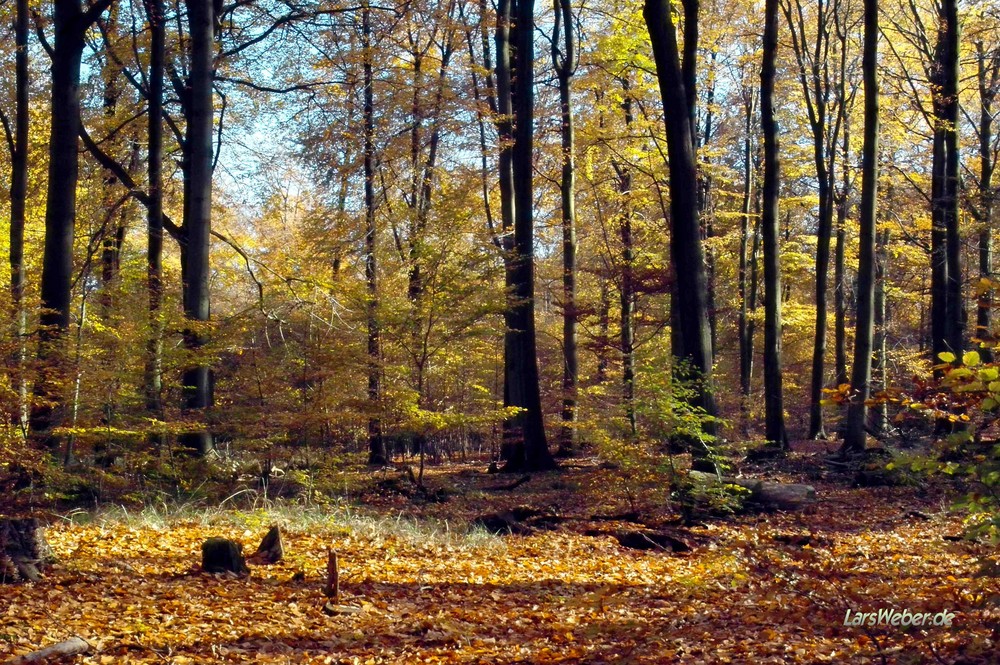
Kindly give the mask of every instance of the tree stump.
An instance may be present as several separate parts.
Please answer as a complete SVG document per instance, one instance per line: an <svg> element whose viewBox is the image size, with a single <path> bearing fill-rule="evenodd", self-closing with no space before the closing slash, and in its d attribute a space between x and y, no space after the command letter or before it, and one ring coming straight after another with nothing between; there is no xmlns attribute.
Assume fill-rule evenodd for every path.
<svg viewBox="0 0 1000 665"><path fill-rule="evenodd" d="M204 572L213 573L223 573L230 572L242 576L249 573L242 552L242 545L234 541L219 537L213 537L205 541L202 546L202 568Z"/></svg>
<svg viewBox="0 0 1000 665"><path fill-rule="evenodd" d="M283 558L283 547L280 529L276 526L272 526L262 540L256 552L250 557L249 562L257 564L275 564Z"/></svg>
<svg viewBox="0 0 1000 665"><path fill-rule="evenodd" d="M43 530L36 518L24 519L0 519L0 583L11 583L23 581L35 582L41 579L43 570L47 567L52 558L50 549L44 538Z"/></svg>

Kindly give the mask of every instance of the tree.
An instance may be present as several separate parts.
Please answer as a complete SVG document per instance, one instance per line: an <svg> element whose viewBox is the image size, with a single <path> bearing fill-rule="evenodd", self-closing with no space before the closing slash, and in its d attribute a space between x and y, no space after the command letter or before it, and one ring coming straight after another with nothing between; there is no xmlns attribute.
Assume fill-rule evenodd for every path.
<svg viewBox="0 0 1000 665"><path fill-rule="evenodd" d="M996 166L994 157L998 150L994 133L995 114L994 105L1000 86L1000 48L994 47L990 53L987 49L981 36L974 41L976 56L976 79L980 110L976 132L978 140L979 166L976 200L971 207L971 212L980 226L978 250L980 284L977 311L976 336L986 340L993 340L992 325L993 291L992 287L993 267L993 221L995 205L995 195L993 183ZM990 361L992 353L989 349L983 349L984 360Z"/></svg>
<svg viewBox="0 0 1000 665"><path fill-rule="evenodd" d="M860 453L865 449L867 404L870 392L873 342L876 251L875 247L878 175L879 113L878 46L879 33L878 0L864 0L864 34L862 67L864 83L864 137L862 153L862 186L860 210L860 241L855 343L852 373L852 391L841 450L843 454Z"/></svg>
<svg viewBox="0 0 1000 665"><path fill-rule="evenodd" d="M373 77L373 50L370 6L366 1L362 8L363 103L363 119L364 145L363 150L364 172L365 248L365 277L368 294L366 312L368 366L368 391L369 407L372 411L368 419L368 463L372 465L382 465L388 460L382 434L381 420L378 415L381 399L381 331L378 315L377 229L375 219L375 171Z"/></svg>
<svg viewBox="0 0 1000 665"><path fill-rule="evenodd" d="M162 374L162 338L161 309L163 285L163 237L164 233L163 212L163 94L165 63L165 14L162 0L144 0L144 7L150 27L150 55L148 81L149 102L148 115L148 154L147 158L149 203L147 210L147 280L149 331L145 370L145 387L146 407L154 417L162 418L163 403L162 398L163 385Z"/></svg>
<svg viewBox="0 0 1000 665"><path fill-rule="evenodd" d="M187 83L184 89L187 127L184 143L184 212L181 247L182 265L182 298L185 317L192 325L184 331L185 346L192 355L192 366L184 372L183 380L186 410L203 414L213 403L211 368L205 360L197 357L207 341L205 327L211 318L210 297L210 241L211 237L214 115L213 98L214 40L212 0L188 0L189 68ZM212 433L206 428L184 436L184 443L202 456L213 448Z"/></svg>
<svg viewBox="0 0 1000 665"><path fill-rule="evenodd" d="M29 104L29 69L28 32L29 8L27 0L16 0L14 21L15 41L15 105L13 128L7 114L0 111L0 116L9 147L11 176L10 187L10 213L9 254L12 330L17 343L14 361L13 376L18 395L18 410L16 420L23 434L27 435L28 417L27 382L24 371L26 357L27 313L23 301L25 287L24 246L25 217L28 186L29 131L30 127Z"/></svg>
<svg viewBox="0 0 1000 665"><path fill-rule="evenodd" d="M506 405L521 408L512 425L513 451L504 468L508 471L545 470L555 466L546 442L540 393L536 339L534 285L533 151L534 145L534 0L516 0L511 41L514 47L514 61L511 91L514 130L511 160L514 212L514 252L511 271L512 291L508 305L512 312L513 336L510 353L505 359Z"/></svg>
<svg viewBox="0 0 1000 665"><path fill-rule="evenodd" d="M754 324L751 315L756 308L757 285L751 274L756 275L757 255L757 222L752 223L756 166L754 162L754 126L759 88L744 84L741 94L744 114L743 159L743 183L740 212L740 240L738 274L738 283L740 307L738 318L740 361L740 385L741 401L740 408L744 433L748 432L749 420L748 416L754 355Z"/></svg>
<svg viewBox="0 0 1000 665"><path fill-rule="evenodd" d="M676 280L675 292L678 329L674 336L679 344L673 352L679 366L679 378L698 382L694 404L710 416L717 414L712 392L712 361L710 329L707 310L707 283L700 225L697 212L698 182L694 148L695 53L697 36L698 0L683 1L685 28L685 59L681 61L674 20L667 0L645 0L643 12L652 46L665 122L670 166L669 186L670 200L671 260ZM714 424L709 418L704 427L706 434L714 435Z"/></svg>
<svg viewBox="0 0 1000 665"><path fill-rule="evenodd" d="M574 424L577 418L578 366L576 292L576 258L575 147L571 82L577 66L576 41L571 0L554 0L554 22L551 52L559 89L561 148L562 152L562 168L560 185L563 256L563 365L563 426L560 436L560 447L572 450L575 438Z"/></svg>
<svg viewBox="0 0 1000 665"><path fill-rule="evenodd" d="M785 430L781 359L781 292L780 256L778 244L779 164L777 133L778 129L774 108L774 86L778 39L778 0L765 0L765 24L763 40L763 61L761 71L761 115L764 150L764 169L762 223L765 292L764 367L765 434L767 441L784 450L788 448L788 438ZM825 240L829 245L829 229Z"/></svg>
<svg viewBox="0 0 1000 665"><path fill-rule="evenodd" d="M80 74L85 34L110 5L112 0L98 0L85 11L80 0L55 0L53 24L55 40L53 45L44 44L51 58L51 125L49 141L49 163L45 221L45 240L41 286L41 311L38 355L39 375L35 385L37 405L31 413L30 426L50 447L57 442L50 431L62 422L66 380L64 369L71 304L71 289L76 211L76 193L78 177L78 137L80 125Z"/></svg>
<svg viewBox="0 0 1000 665"><path fill-rule="evenodd" d="M619 230L621 245L620 334L620 342L622 361L622 399L624 403L626 419L631 433L634 437L637 430L635 408L635 311L636 300L635 257L636 253L633 230L633 174L630 165L612 159L612 164L618 178L618 191L620 195L621 207ZM631 86L627 77L623 76L619 79L623 89L622 108L626 134L631 131L634 120Z"/></svg>
<svg viewBox="0 0 1000 665"><path fill-rule="evenodd" d="M806 15L801 0L786 0L781 4L790 30L792 46L812 137L813 157L817 183L818 203L815 298L816 312L810 393L810 418L808 438L825 438L822 407L820 403L825 382L825 357L827 345L828 279L833 221L836 150L843 117L838 108L847 101L834 92L845 76L846 42L840 41L840 54L834 52L838 42L831 37L831 24L840 22L843 11L840 0L820 0L815 9L815 36L806 28ZM830 65L839 64L839 71Z"/></svg>

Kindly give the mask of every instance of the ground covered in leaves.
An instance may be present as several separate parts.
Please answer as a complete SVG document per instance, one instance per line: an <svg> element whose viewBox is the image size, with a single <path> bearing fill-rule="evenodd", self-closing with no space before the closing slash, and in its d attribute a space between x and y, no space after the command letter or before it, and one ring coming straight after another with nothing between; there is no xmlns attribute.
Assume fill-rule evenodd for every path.
<svg viewBox="0 0 1000 665"><path fill-rule="evenodd" d="M509 491L501 486L514 479L484 474L481 466L451 466L429 472L424 484L449 491L417 496L376 477L366 506L270 506L239 510L122 512L52 519L46 533L59 561L40 583L0 587L0 661L79 634L97 648L80 663L601 663L925 663L996 663L1000 652L998 579L978 573L996 550L958 539L962 521L947 510L947 497L920 487L852 489L837 479L813 478L821 501L813 512L757 514L707 522L690 530L692 552L626 550L612 536L583 534L629 525L592 519L630 506L627 491L616 504L621 477L595 463L535 476ZM200 544L211 535L235 538L251 551L272 522L284 528L286 559L274 566L255 566L247 579L198 572ZM544 505L565 519L525 535L496 536L468 527L474 515L522 504ZM951 627L845 626L845 614L883 609L955 613ZM323 611L327 553L332 546L340 554L343 603L361 608L358 613L329 615Z"/></svg>

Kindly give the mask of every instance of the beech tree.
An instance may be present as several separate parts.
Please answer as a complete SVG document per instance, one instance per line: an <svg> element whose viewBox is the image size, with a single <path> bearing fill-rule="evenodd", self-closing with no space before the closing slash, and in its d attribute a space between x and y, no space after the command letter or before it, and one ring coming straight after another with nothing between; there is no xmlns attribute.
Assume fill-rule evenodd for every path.
<svg viewBox="0 0 1000 665"><path fill-rule="evenodd" d="M864 0L864 38L862 67L864 82L864 144L862 154L862 182L860 212L860 239L855 343L852 373L852 393L848 408L843 444L840 451L845 454L861 453L866 448L866 430L867 404L870 392L874 326L874 302L876 259L876 217L878 201L879 95L879 83L877 66L879 31L878 0Z"/></svg>
<svg viewBox="0 0 1000 665"><path fill-rule="evenodd" d="M513 337L509 354L505 356L506 405L522 409L511 424L512 450L505 466L506 471L545 470L555 466L546 441L540 392L535 322L534 191L533 161L534 147L534 0L516 0L512 14L511 42L514 48L513 74L511 78L511 108L514 118L513 142L511 160L514 218L514 244L511 271L512 289L508 306L512 311Z"/></svg>
<svg viewBox="0 0 1000 665"><path fill-rule="evenodd" d="M764 364L765 434L767 441L784 450L788 448L788 438L785 430L781 359L781 280L778 241L778 215L780 164L778 153L778 130L774 106L774 87L778 40L778 0L767 0L765 4L765 25L763 39L763 60L761 70L761 115L764 150L763 205L762 225L765 287Z"/></svg>
<svg viewBox="0 0 1000 665"><path fill-rule="evenodd" d="M712 392L712 366L711 337L707 309L707 285L704 256L697 210L698 181L695 157L695 89L695 53L697 40L698 0L683 1L685 37L685 58L681 60L674 20L669 4L664 0L646 0L643 12L652 45L665 121L670 162L670 207L671 259L676 281L675 293L678 328L673 337L679 344L673 354L680 364L678 377L697 382L695 405L711 416L716 415L715 402ZM714 423L707 420L705 428L707 434L714 434Z"/></svg>
<svg viewBox="0 0 1000 665"><path fill-rule="evenodd" d="M85 35L113 0L99 0L85 9L80 0L56 0L53 5L54 44L43 42L52 60L51 99L51 126L49 140L49 164L45 222L45 240L41 289L40 331L38 352L39 374L35 384L36 404L30 419L31 429L52 446L57 441L50 431L61 424L64 415L66 382L65 367L71 304L71 283L73 272L73 242L75 233L78 168L78 138L80 123L80 74Z"/></svg>

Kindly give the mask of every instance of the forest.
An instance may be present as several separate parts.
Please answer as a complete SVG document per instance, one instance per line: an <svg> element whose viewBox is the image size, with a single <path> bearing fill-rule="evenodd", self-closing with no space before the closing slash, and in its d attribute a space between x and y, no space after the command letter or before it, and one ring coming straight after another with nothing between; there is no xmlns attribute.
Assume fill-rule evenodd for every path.
<svg viewBox="0 0 1000 665"><path fill-rule="evenodd" d="M1 227L9 278L0 282L0 427L0 655L0 662L340 662L814 662L993 663L1000 638L1000 351L1000 281L993 249L1000 201L1000 3L992 0L246 0L5 0L0 6Z"/></svg>

